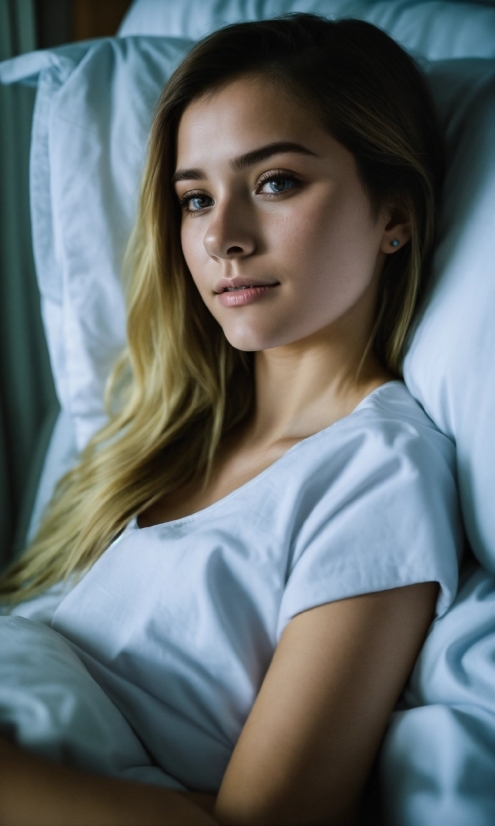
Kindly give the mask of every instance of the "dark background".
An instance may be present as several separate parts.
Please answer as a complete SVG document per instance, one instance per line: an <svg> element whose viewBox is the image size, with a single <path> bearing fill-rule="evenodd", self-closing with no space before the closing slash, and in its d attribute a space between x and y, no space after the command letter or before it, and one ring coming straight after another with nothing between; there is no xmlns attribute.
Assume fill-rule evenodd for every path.
<svg viewBox="0 0 495 826"><path fill-rule="evenodd" d="M131 4L131 0L36 0L35 5L37 35L38 39L38 48L47 48L63 44L68 42L115 35L124 16Z"/></svg>

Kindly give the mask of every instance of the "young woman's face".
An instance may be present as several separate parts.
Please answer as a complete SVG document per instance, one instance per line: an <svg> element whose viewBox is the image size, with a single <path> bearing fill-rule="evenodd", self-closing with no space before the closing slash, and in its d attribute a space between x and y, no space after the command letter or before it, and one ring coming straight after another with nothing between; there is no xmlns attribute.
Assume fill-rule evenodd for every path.
<svg viewBox="0 0 495 826"><path fill-rule="evenodd" d="M391 238L384 239L384 231L389 215L372 222L367 196L358 177L354 156L328 133L310 112L263 78L244 78L234 81L216 93L193 101L186 109L179 124L175 188L182 205L181 239L184 256L200 295L233 346L244 351L257 351L292 343L316 334L330 335L339 330L368 325L374 306L375 289ZM240 290L228 293L233 303L228 307L217 292L219 280L237 277L252 283L277 284L259 293L256 300L244 303L248 294Z"/></svg>

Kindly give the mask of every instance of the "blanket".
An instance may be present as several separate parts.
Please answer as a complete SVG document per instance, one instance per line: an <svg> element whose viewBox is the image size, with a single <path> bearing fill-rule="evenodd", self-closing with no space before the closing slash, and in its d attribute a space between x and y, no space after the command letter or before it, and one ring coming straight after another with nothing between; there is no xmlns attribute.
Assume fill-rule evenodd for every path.
<svg viewBox="0 0 495 826"><path fill-rule="evenodd" d="M23 617L0 617L0 733L6 735L21 747L39 755L80 769L167 787L173 789L186 790L182 784L167 774L156 764L120 711L90 674L69 642L60 634L46 625Z"/></svg>

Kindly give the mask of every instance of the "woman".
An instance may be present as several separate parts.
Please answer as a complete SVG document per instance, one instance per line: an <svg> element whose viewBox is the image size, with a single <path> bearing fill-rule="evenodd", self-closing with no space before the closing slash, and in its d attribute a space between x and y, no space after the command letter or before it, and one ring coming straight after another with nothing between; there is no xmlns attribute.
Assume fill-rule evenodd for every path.
<svg viewBox="0 0 495 826"><path fill-rule="evenodd" d="M37 536L25 554L3 577L1 595L15 614L47 623L66 640L130 724L158 767L179 784L167 790L42 761L3 740L0 767L2 823L227 823L355 824L364 785L389 719L433 619L446 611L456 592L459 543L452 443L439 433L400 380L405 343L426 288L443 175L443 146L426 84L412 59L380 29L356 20L331 21L299 13L275 20L228 26L197 44L166 85L152 128L139 215L127 262L128 348L113 371L106 396L110 420L83 452L80 463L61 480Z"/></svg>

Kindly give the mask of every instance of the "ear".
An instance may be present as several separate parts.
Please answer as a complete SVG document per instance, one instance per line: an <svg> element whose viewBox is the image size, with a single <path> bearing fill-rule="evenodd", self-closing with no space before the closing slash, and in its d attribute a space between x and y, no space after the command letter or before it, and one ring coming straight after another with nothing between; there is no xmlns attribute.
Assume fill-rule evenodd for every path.
<svg viewBox="0 0 495 826"><path fill-rule="evenodd" d="M386 254L390 254L395 252L402 248L411 239L411 224L408 213L404 208L393 207L388 209L386 215L388 219L383 231L382 240L380 246L380 251Z"/></svg>

